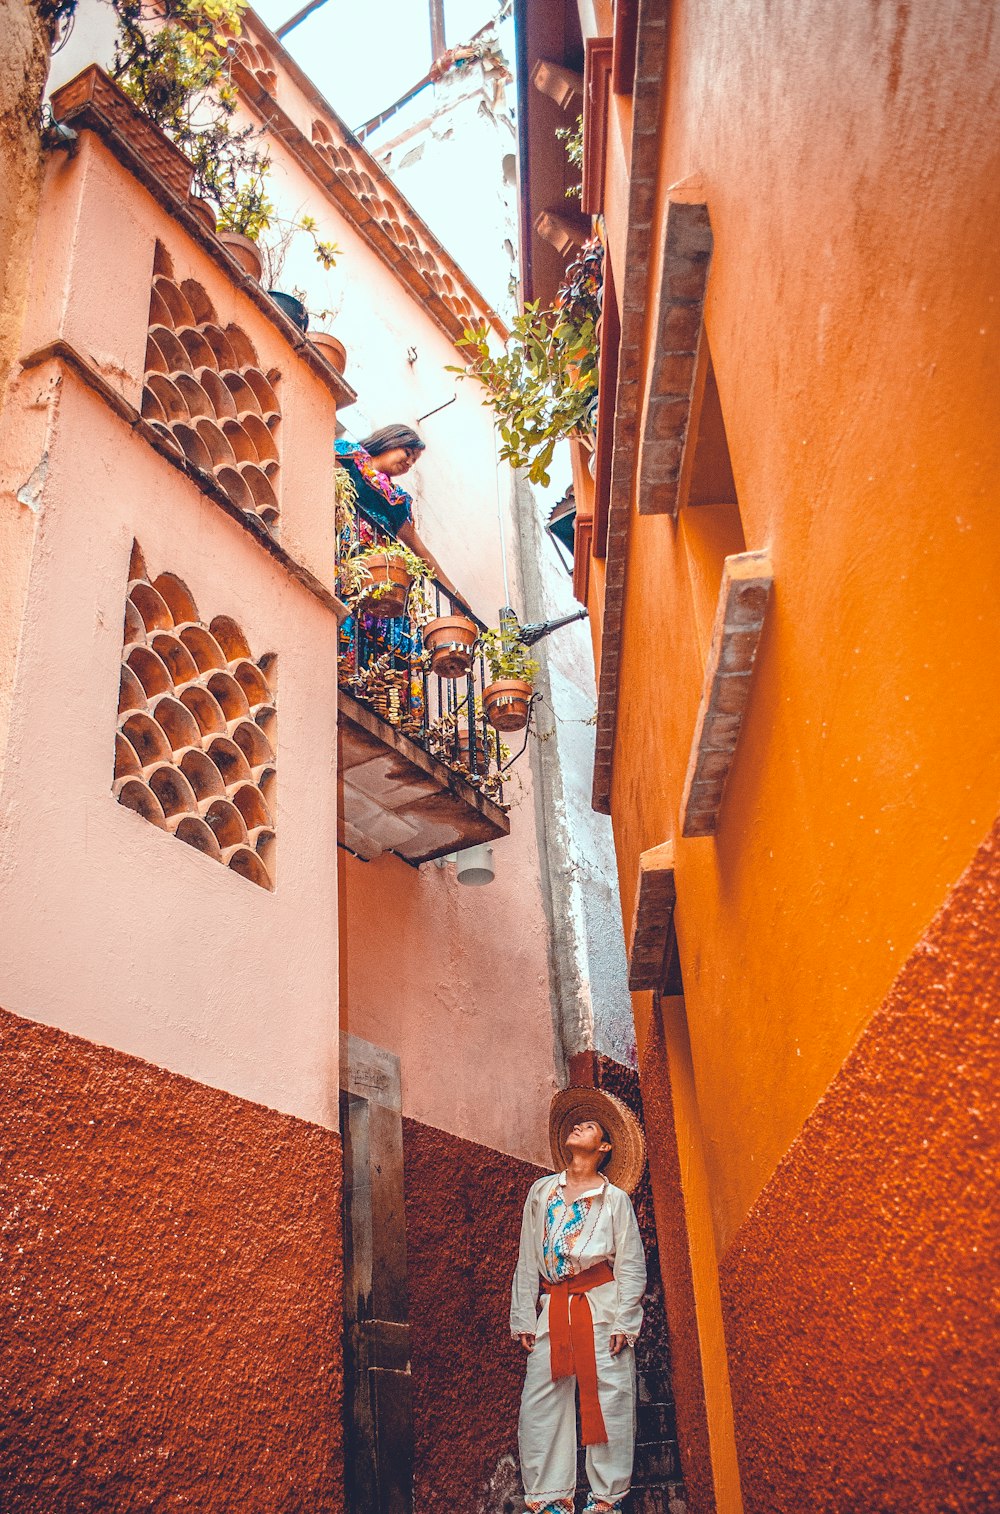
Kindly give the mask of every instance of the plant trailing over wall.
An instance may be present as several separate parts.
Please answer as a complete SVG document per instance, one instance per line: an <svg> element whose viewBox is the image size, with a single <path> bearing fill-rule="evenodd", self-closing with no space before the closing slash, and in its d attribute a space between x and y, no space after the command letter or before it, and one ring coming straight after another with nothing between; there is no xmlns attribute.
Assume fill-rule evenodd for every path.
<svg viewBox="0 0 1000 1514"><path fill-rule="evenodd" d="M504 635L501 629L490 629L481 634L479 644L489 667L492 680L518 679L531 684L540 669L538 660L531 655L530 649L517 639Z"/></svg>
<svg viewBox="0 0 1000 1514"><path fill-rule="evenodd" d="M346 468L337 466L334 472L335 527L339 541L343 532L349 533L354 530L355 514L358 503L358 492L356 484Z"/></svg>
<svg viewBox="0 0 1000 1514"><path fill-rule="evenodd" d="M556 137L564 143L568 163L582 173L583 163L583 125L582 116L578 116L575 127L560 127L555 130ZM565 189L565 198L582 199L582 178Z"/></svg>
<svg viewBox="0 0 1000 1514"><path fill-rule="evenodd" d="M538 301L526 304L524 313L516 318L504 351L498 356L491 351L487 325L466 331L459 343L471 349L474 358L466 368L449 370L476 378L486 390L485 402L494 412L501 439L501 457L516 467L527 467L530 481L547 485L555 446L560 440L592 431L597 395L599 345L597 332L603 280L603 248L596 238L585 245L578 259L569 267L552 310L543 310Z"/></svg>
<svg viewBox="0 0 1000 1514"><path fill-rule="evenodd" d="M158 4L145 0L112 0L118 23L112 74L128 96L184 152L194 167L193 183L197 193L219 205L223 225L253 237L268 225L274 212L265 188L270 165L267 152L260 144L261 132L252 126L239 128L233 123L239 96L230 76L230 45L241 33L246 0L164 0Z"/></svg>
<svg viewBox="0 0 1000 1514"><path fill-rule="evenodd" d="M315 218L306 214L291 222L278 217L269 195L270 156L262 141L266 130L234 124L239 94L231 79L230 60L234 42L240 35L248 0L111 0L119 22L112 74L136 105L185 153L194 168L194 192L218 206L218 229L243 235L256 242L272 227L282 227L285 245L299 231L310 236L317 261L328 271L334 266L341 249L321 238Z"/></svg>

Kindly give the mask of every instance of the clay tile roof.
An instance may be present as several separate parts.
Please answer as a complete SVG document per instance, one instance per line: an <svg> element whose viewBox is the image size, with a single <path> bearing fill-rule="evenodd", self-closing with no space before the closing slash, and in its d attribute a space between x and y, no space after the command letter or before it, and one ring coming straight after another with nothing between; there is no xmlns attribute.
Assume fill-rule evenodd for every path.
<svg viewBox="0 0 1000 1514"><path fill-rule="evenodd" d="M312 82L255 14L244 18L245 30L234 55L232 76L246 102L267 119L269 129L317 181L376 254L415 295L452 340L459 338L467 327L486 322L504 339L508 328L381 167L331 107ZM278 79L283 72L308 99L314 113L309 135L282 109Z"/></svg>

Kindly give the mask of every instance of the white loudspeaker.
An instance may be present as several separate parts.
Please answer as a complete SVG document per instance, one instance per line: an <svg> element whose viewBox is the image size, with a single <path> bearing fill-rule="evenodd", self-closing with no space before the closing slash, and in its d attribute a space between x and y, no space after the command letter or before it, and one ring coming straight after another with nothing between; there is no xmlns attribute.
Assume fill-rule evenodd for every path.
<svg viewBox="0 0 1000 1514"><path fill-rule="evenodd" d="M456 868L457 882L469 886L481 886L491 883L495 876L492 847L484 844L465 849L458 854Z"/></svg>

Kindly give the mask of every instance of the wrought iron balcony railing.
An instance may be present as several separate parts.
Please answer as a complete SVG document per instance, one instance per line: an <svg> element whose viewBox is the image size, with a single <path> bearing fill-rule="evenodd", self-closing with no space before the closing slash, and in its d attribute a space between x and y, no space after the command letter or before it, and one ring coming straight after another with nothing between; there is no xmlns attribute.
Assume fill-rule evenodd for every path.
<svg viewBox="0 0 1000 1514"><path fill-rule="evenodd" d="M400 605L387 590L363 609L363 596L347 596L353 610L340 632L339 686L495 802L502 802L502 765L510 757L484 713L483 692L489 681L478 638L487 628L432 577L424 583L411 586L400 614L388 614ZM348 508L352 520L340 532L342 564L348 556L395 544L395 538L355 503ZM450 636L468 637L469 632L437 625L443 618L460 617L474 624L477 637L466 658ZM433 668L446 648L452 648L456 663L467 661L467 670L454 677L440 676Z"/></svg>

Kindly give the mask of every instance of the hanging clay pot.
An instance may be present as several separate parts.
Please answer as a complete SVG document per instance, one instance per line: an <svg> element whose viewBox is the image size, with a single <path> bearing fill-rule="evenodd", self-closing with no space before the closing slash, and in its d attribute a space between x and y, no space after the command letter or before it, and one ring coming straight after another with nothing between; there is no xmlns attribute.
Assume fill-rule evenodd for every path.
<svg viewBox="0 0 1000 1514"><path fill-rule="evenodd" d="M489 723L498 731L509 732L523 730L527 724L532 696L532 685L524 679L500 679L489 685L483 692L483 707Z"/></svg>
<svg viewBox="0 0 1000 1514"><path fill-rule="evenodd" d="M407 596L412 581L410 575L398 557L384 553L373 553L363 558L363 566L371 582L363 583L356 602L356 609L359 614L370 613L385 618L396 618L404 616Z"/></svg>
<svg viewBox="0 0 1000 1514"><path fill-rule="evenodd" d="M258 246L253 240L240 233L226 230L218 233L219 239L246 273L256 281L260 280L262 272L262 260Z"/></svg>
<svg viewBox="0 0 1000 1514"><path fill-rule="evenodd" d="M430 669L441 679L453 680L467 674L472 664L474 646L478 632L474 622L464 616L456 615L439 617L426 624L423 633L423 644L430 654Z"/></svg>
<svg viewBox="0 0 1000 1514"><path fill-rule="evenodd" d="M320 353L341 375L345 374L347 362L347 351L343 343L333 334L325 332L316 332L311 335L310 340Z"/></svg>

